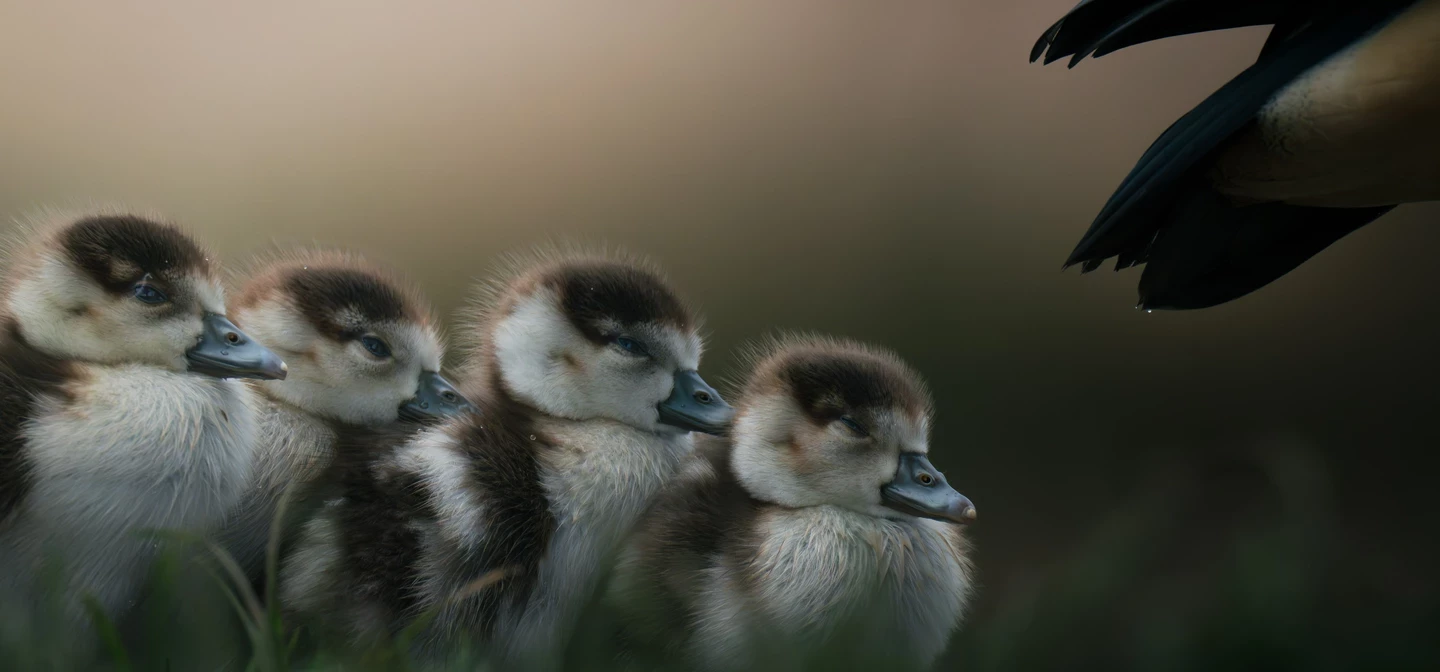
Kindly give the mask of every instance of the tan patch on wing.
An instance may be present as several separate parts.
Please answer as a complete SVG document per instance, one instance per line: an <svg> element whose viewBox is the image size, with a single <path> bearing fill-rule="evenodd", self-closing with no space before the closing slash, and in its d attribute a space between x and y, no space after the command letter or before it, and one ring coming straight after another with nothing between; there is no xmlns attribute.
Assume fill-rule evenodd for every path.
<svg viewBox="0 0 1440 672"><path fill-rule="evenodd" d="M1240 203L1278 201L1299 205L1338 207L1360 207L1440 199L1440 61L1440 0L1423 0L1372 37L1294 82L1263 110L1256 126L1237 137L1219 158L1211 176L1218 190Z"/></svg>

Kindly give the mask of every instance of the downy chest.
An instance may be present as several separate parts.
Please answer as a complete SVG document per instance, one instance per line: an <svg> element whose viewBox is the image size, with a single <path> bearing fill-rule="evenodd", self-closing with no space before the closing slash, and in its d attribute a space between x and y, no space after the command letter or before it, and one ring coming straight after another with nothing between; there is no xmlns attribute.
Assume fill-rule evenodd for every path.
<svg viewBox="0 0 1440 672"><path fill-rule="evenodd" d="M760 521L763 530L758 552L745 572L750 581L749 597L758 607L767 626L792 638L830 649L844 649L856 657L897 655L903 658L937 656L958 624L970 589L969 565L963 554L963 540L945 525L928 521L890 521L831 507L815 507L798 510L775 510Z"/></svg>
<svg viewBox="0 0 1440 672"><path fill-rule="evenodd" d="M33 496L26 508L39 517L66 519L99 528L146 526L181 528L208 527L218 522L225 510L237 500L250 474L256 430L252 401L241 383L138 366L90 366L75 387L73 402L43 401L25 431L26 445L37 476Z"/></svg>

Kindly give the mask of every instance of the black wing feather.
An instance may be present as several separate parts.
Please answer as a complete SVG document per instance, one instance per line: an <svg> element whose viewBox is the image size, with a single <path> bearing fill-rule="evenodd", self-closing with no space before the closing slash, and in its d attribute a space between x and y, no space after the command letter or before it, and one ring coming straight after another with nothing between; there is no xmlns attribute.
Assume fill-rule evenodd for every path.
<svg viewBox="0 0 1440 672"><path fill-rule="evenodd" d="M1122 24L1095 40L1085 49L1074 54L1069 65L1073 67L1088 55L1097 58L1130 46L1175 36L1252 26L1271 25L1293 12L1294 0L1231 0L1227 2L1197 2L1193 0L1175 0L1155 4L1133 15Z"/></svg>
<svg viewBox="0 0 1440 672"><path fill-rule="evenodd" d="M1390 208L1323 209L1277 204L1236 208L1220 197L1203 178L1204 167L1225 142L1254 121L1256 114L1275 94L1311 68L1372 32L1416 0L1376 0L1366 3L1330 1L1238 0L1085 0L1048 30L1032 52L1032 60L1044 54L1047 63L1072 55L1071 67L1089 54L1101 55L1135 44L1174 35L1250 25L1275 24L1257 62L1169 127L1148 149L1109 200L1066 262L1092 272L1110 257L1117 257L1116 270L1146 263L1141 285L1141 305L1156 308L1202 308L1238 298L1280 277L1342 237L1386 213Z"/></svg>
<svg viewBox="0 0 1440 672"><path fill-rule="evenodd" d="M29 493L32 483L33 467L24 448L24 428L40 398L46 396L57 396L71 402L65 384L76 375L71 364L45 354L26 343L15 322L7 320L0 324L0 527L4 526L10 516L21 504Z"/></svg>
<svg viewBox="0 0 1440 672"><path fill-rule="evenodd" d="M1046 64L1070 56L1072 68L1088 55L1098 57L1129 46L1168 37L1240 27L1271 24L1298 11L1310 12L1333 3L1322 0L1307 2L1303 0L1085 0L1045 31L1031 50L1031 62L1044 56Z"/></svg>
<svg viewBox="0 0 1440 672"><path fill-rule="evenodd" d="M1176 122L1152 144L1112 196L1072 254L1066 265L1081 263L1093 269L1093 262L1120 255L1131 265L1145 261L1144 249L1156 238L1176 204L1182 182L1228 139L1249 124L1263 105L1282 88L1310 68L1369 33L1396 12L1395 2L1389 8L1372 5L1339 11L1312 21L1307 29L1285 41Z"/></svg>
<svg viewBox="0 0 1440 672"><path fill-rule="evenodd" d="M1147 309L1180 310L1207 308L1240 298L1280 278L1340 239L1390 211L1394 206L1363 208L1312 208L1270 203L1235 208L1212 189L1202 186L1185 190L1183 197L1175 206L1173 220L1144 251L1148 257L1139 285L1139 307Z"/></svg>
<svg viewBox="0 0 1440 672"><path fill-rule="evenodd" d="M1158 227L1157 220L1173 204L1177 182L1210 155L1226 140L1252 122L1259 110L1284 86L1337 49L1330 44L1300 44L1296 44L1247 69L1173 124L1151 145L1106 204L1072 254L1067 264L1119 255L1153 236Z"/></svg>
<svg viewBox="0 0 1440 672"><path fill-rule="evenodd" d="M1119 23L1156 0L1083 0L1048 29L1031 50L1031 61L1037 60L1043 55L1047 64L1075 53L1081 45L1093 39L1097 35L1106 33Z"/></svg>

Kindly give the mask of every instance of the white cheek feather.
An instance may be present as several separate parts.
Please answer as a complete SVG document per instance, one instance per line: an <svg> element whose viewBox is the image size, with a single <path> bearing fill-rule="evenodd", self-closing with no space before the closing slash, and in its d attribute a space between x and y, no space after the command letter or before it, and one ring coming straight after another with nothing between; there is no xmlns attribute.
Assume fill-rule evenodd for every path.
<svg viewBox="0 0 1440 672"><path fill-rule="evenodd" d="M789 428L810 428L810 422L790 396L777 394L748 402L736 422L733 441L732 463L737 477L747 491L759 499L792 507L832 505L875 516L893 517L892 512L881 505L880 492L882 485L893 478L898 465L898 449L875 446L858 451L849 437L835 434L829 428L803 436L805 455L797 459L785 443L798 438L789 433ZM902 450L928 451L927 441L914 422L892 423L876 436L899 435ZM797 464L809 464L805 473L797 473Z"/></svg>
<svg viewBox="0 0 1440 672"><path fill-rule="evenodd" d="M508 390L519 399L549 415L576 420L609 418L646 430L655 430L658 418L657 404L667 396L673 384L673 375L609 348L599 348L577 331L561 313L552 292L541 291L519 302L495 328L493 338L495 358L502 378ZM567 357L575 359L579 366L565 361Z"/></svg>
<svg viewBox="0 0 1440 672"><path fill-rule="evenodd" d="M801 411L787 395L774 395L749 402L735 421L732 460L733 469L746 490L759 499L792 507L809 506L824 503L823 497L795 475L790 465L784 461L782 448L775 445L790 439L788 435L777 432L776 428L798 427L806 422Z"/></svg>
<svg viewBox="0 0 1440 672"><path fill-rule="evenodd" d="M958 628L971 590L971 565L945 525L931 521L890 521L834 507L825 506L794 510L774 510L760 520L762 540L751 570L753 604L762 610L761 632L778 637L774 643L803 657L820 654L862 661L887 660L905 667L927 667L943 652L952 633Z"/></svg>
<svg viewBox="0 0 1440 672"><path fill-rule="evenodd" d="M49 555L66 563L70 578L69 607L78 628L88 622L74 598L83 590L94 594L109 614L120 614L133 603L159 544L134 533L146 529L168 529L205 534L215 531L227 510L237 502L250 474L256 427L251 397L240 382L176 373L140 365L84 366L74 405L54 398L43 401L24 431L25 448L34 468L34 488L0 537L0 585L19 595L39 584L34 562Z"/></svg>
<svg viewBox="0 0 1440 672"><path fill-rule="evenodd" d="M263 382L262 386L267 395L319 416L353 424L374 426L392 422L397 418L399 405L414 395L418 382L417 368L372 362L355 342L339 343L320 334L296 308L282 301L268 301L238 314L241 326L252 338L279 353L290 370L285 380Z"/></svg>
<svg viewBox="0 0 1440 672"><path fill-rule="evenodd" d="M60 260L50 256L43 256L33 271L25 276L9 293L7 307L17 320L27 341L39 349L58 357L100 363L145 362L180 372L186 369L184 353L197 342L203 330L198 315L172 316L158 320L142 306L108 294Z"/></svg>
<svg viewBox="0 0 1440 672"><path fill-rule="evenodd" d="M602 349L596 361L588 363L582 382L585 386L585 396L591 404L591 417L602 417L616 420L646 431L659 431L658 405L671 394L674 384L674 373L668 366L654 360L627 355L614 348Z"/></svg>
<svg viewBox="0 0 1440 672"><path fill-rule="evenodd" d="M440 372L444 348L434 330L413 322L405 321L381 325L394 350L394 360L369 371L357 372L356 381L363 381L364 401L357 406L356 413L367 413L373 422L390 422L399 405L415 397L418 391L420 375L424 372ZM374 360L362 359L365 365L376 366ZM358 352L357 357L368 358L368 353ZM356 347L357 352L364 347Z"/></svg>
<svg viewBox="0 0 1440 672"><path fill-rule="evenodd" d="M509 315L495 326L493 335L494 353L501 376L508 389L520 399L549 414L578 419L592 415L584 385L573 372L567 370L560 362L561 355L583 351L590 346L558 310L553 292L538 291L517 304Z"/></svg>
<svg viewBox="0 0 1440 672"><path fill-rule="evenodd" d="M99 310L103 317L100 322L109 327L103 337L110 343L110 350L119 354L119 359L100 359L113 363L121 361L140 361L167 367L174 371L185 371L188 366L184 353L196 344L203 334L203 325L198 315L187 314L155 319L142 313L144 309L126 300L112 301Z"/></svg>
<svg viewBox="0 0 1440 672"><path fill-rule="evenodd" d="M553 292L539 291L516 304L507 317L497 324L492 338L497 366L508 389L518 398L548 414L575 420L610 418L650 432L659 430L657 405L672 392L675 369L693 369L698 367L701 345L699 337L669 328L640 328L645 337L665 340L662 350L675 357L676 362L635 358L608 347L597 347L577 331L561 313ZM576 360L567 364L566 357Z"/></svg>
<svg viewBox="0 0 1440 672"><path fill-rule="evenodd" d="M659 423L658 407L673 391L676 371L695 370L699 365L700 343L698 336L685 333L670 327L658 327L653 324L633 327L642 339L653 342L660 354L652 358L639 358L628 356L613 348L602 349L597 362L587 367L586 396L593 404L597 416L611 418L648 431L671 431Z"/></svg>
<svg viewBox="0 0 1440 672"><path fill-rule="evenodd" d="M666 339L670 342L678 364L678 368L682 370L694 370L698 369L702 355L703 343L698 334L684 332L668 327L664 329Z"/></svg>
<svg viewBox="0 0 1440 672"><path fill-rule="evenodd" d="M24 276L8 294L7 307L24 329L27 340L37 347L55 354L71 354L62 348L71 339L81 342L76 346L82 349L86 346L83 341L94 336L83 334L67 334L69 311L103 300L103 292L93 284L81 282L62 262L47 255L42 258L34 271Z"/></svg>
<svg viewBox="0 0 1440 672"><path fill-rule="evenodd" d="M555 442L556 449L542 453L542 476L557 526L540 567L540 580L519 618L502 619L494 636L504 658L523 663L527 669L549 667L558 663L553 657L569 639L580 611L594 592L601 577L612 564L622 542L659 489L674 475L685 456L689 455L694 444L689 434L664 435L641 431L619 423L602 421L574 422L551 419L538 428Z"/></svg>
<svg viewBox="0 0 1440 672"><path fill-rule="evenodd" d="M328 340L319 343L313 351L321 373L315 382L304 389L305 399L297 403L307 410L349 423L374 426L393 422L398 416L399 405L413 396L418 384L418 370L407 370L394 361L377 362L358 341L337 342ZM272 387L281 387L282 380Z"/></svg>
<svg viewBox="0 0 1440 672"><path fill-rule="evenodd" d="M405 323L393 326L399 340L403 341L407 359L416 363L423 371L440 371L444 353L443 344L439 336L433 329L415 323Z"/></svg>
<svg viewBox="0 0 1440 672"><path fill-rule="evenodd" d="M100 334L95 321L80 319L87 307L100 305L110 300L99 287L83 280L64 262L50 255L43 255L33 271L24 276L8 294L7 308L20 325L27 341L38 349L56 356L102 362L115 348Z"/></svg>
<svg viewBox="0 0 1440 672"><path fill-rule="evenodd" d="M219 284L208 279L200 278L189 278L184 283L184 287L193 297L193 301L205 312L223 316L227 314L223 289Z"/></svg>
<svg viewBox="0 0 1440 672"><path fill-rule="evenodd" d="M237 323L249 336L278 354L286 363L288 370L286 378L280 381L265 381L260 384L267 395L305 410L325 414L327 392L335 387L338 381L332 379L327 370L315 361L318 355L313 351L323 338L303 316L298 315L293 308L283 304L268 301L250 309L243 310L237 314Z"/></svg>

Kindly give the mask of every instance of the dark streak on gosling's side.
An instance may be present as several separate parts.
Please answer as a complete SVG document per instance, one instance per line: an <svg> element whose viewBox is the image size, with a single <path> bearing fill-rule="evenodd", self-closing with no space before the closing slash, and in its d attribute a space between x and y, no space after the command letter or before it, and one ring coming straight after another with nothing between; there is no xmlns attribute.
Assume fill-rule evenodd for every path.
<svg viewBox="0 0 1440 672"><path fill-rule="evenodd" d="M28 345L11 318L0 318L4 322L0 326L0 526L4 525L11 512L23 501L31 485L33 468L25 451L21 450L22 442L20 436L26 419L33 417L34 405L45 397L56 396L73 401L66 384L79 373L72 364L45 354Z"/></svg>

